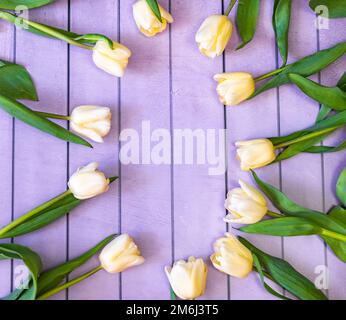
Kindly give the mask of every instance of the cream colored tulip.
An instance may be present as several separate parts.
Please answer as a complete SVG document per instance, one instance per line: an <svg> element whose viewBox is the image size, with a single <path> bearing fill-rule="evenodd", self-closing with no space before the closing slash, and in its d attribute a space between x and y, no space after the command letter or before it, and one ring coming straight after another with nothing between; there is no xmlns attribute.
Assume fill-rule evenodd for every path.
<svg viewBox="0 0 346 320"><path fill-rule="evenodd" d="M172 23L174 20L170 13L168 12L159 5L160 12L161 14L162 22L155 16L148 4L146 0L138 0L133 6L133 16L136 23L140 31L145 35L149 37L155 36L158 33L162 32L167 28L167 23Z"/></svg>
<svg viewBox="0 0 346 320"><path fill-rule="evenodd" d="M121 44L113 41L113 49L110 48L109 44L105 41L99 39L93 49L93 60L96 66L106 72L117 77L122 77L128 64L128 60L131 56L131 52L128 48Z"/></svg>
<svg viewBox="0 0 346 320"><path fill-rule="evenodd" d="M217 240L214 244L214 254L210 258L214 267L218 270L227 274L234 277L241 278L245 278L253 269L253 257L251 251L242 244L236 237L229 233L226 233L225 236Z"/></svg>
<svg viewBox="0 0 346 320"><path fill-rule="evenodd" d="M79 168L69 179L68 186L75 198L82 200L91 198L108 191L109 187L110 180L106 178L104 174L97 169L99 163L93 162L84 167Z"/></svg>
<svg viewBox="0 0 346 320"><path fill-rule="evenodd" d="M230 73L216 74L213 79L218 82L217 88L217 92L222 103L227 106L234 106L239 104L243 101L250 97L255 91L255 82L251 74L243 72L232 72Z"/></svg>
<svg viewBox="0 0 346 320"><path fill-rule="evenodd" d="M145 260L142 256L137 246L133 240L130 236L126 234L122 234L106 245L99 256L99 259L104 270L110 273L119 273L131 267L143 264Z"/></svg>
<svg viewBox="0 0 346 320"><path fill-rule="evenodd" d="M226 201L225 202L225 207L230 213L224 219L226 222L244 224L252 224L260 221L266 214L268 210L267 203L265 197L257 190L243 181L244 180L239 180L240 188L236 188L228 192Z"/></svg>
<svg viewBox="0 0 346 320"><path fill-rule="evenodd" d="M206 56L212 58L214 58L221 55L225 49L231 37L233 28L232 22L224 15L212 15L205 19L198 31L195 37L195 40L198 44L200 52Z"/></svg>
<svg viewBox="0 0 346 320"><path fill-rule="evenodd" d="M71 124L71 128L78 133L96 142L103 143L103 137L107 135L111 128L111 112L109 108L97 106L86 105L84 106L80 106L75 108L72 113L70 117Z"/></svg>
<svg viewBox="0 0 346 320"><path fill-rule="evenodd" d="M241 168L243 171L247 171L265 166L273 162L276 158L275 149L272 143L269 139L255 139L257 140L240 141L235 144L237 148L237 158L240 162Z"/></svg>
<svg viewBox="0 0 346 320"><path fill-rule="evenodd" d="M197 259L194 257L189 257L188 261L180 260L174 263L173 267L166 267L165 271L171 286L176 295L180 298L185 300L189 300L194 299L204 294L205 289L206 285L207 271L207 267L205 263L201 258Z"/></svg>

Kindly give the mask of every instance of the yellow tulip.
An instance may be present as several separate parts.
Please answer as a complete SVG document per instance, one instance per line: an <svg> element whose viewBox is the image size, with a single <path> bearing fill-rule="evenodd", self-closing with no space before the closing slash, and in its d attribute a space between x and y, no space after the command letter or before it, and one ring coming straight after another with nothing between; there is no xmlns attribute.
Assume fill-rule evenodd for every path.
<svg viewBox="0 0 346 320"><path fill-rule="evenodd" d="M214 244L214 254L210 258L214 267L218 270L232 276L239 278L245 278L253 269L253 259L252 254L236 237L229 233L226 233L225 236L217 240Z"/></svg>
<svg viewBox="0 0 346 320"><path fill-rule="evenodd" d="M250 97L255 91L255 82L251 74L243 72L232 72L230 73L216 74L213 79L218 82L217 90L220 100L224 105L229 106L234 106L239 104L243 101Z"/></svg>
<svg viewBox="0 0 346 320"><path fill-rule="evenodd" d="M240 162L241 168L243 171L247 171L265 166L273 162L276 158L275 149L272 143L269 139L257 139L255 140L239 141L235 144L237 148L237 157Z"/></svg>
<svg viewBox="0 0 346 320"><path fill-rule="evenodd" d="M225 49L231 37L233 28L232 22L224 15L212 15L205 19L198 31L195 37L195 39L198 44L200 52L206 56L212 58L214 58L221 55Z"/></svg>
<svg viewBox="0 0 346 320"><path fill-rule="evenodd" d="M236 188L228 192L226 201L225 202L225 207L230 213L224 219L226 222L244 224L252 224L260 221L266 214L268 210L267 203L265 197L257 190L243 181L244 180L239 180L240 188Z"/></svg>
<svg viewBox="0 0 346 320"><path fill-rule="evenodd" d="M145 35L149 37L155 36L158 33L162 32L167 28L167 23L172 23L174 20L170 13L168 12L159 5L160 12L161 14L162 22L156 17L147 3L146 0L138 0L133 6L133 16L136 23L140 31Z"/></svg>

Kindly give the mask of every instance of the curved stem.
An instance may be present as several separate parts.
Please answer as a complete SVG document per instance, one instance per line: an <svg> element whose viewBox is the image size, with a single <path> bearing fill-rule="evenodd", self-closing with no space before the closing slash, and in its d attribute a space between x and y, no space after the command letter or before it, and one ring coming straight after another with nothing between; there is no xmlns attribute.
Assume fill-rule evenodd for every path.
<svg viewBox="0 0 346 320"><path fill-rule="evenodd" d="M65 120L69 121L70 119L70 117L69 116L65 116L52 113L47 113L43 112L35 111L35 113L41 116L46 118L57 119Z"/></svg>
<svg viewBox="0 0 346 320"><path fill-rule="evenodd" d="M266 79L275 75L282 72L283 71L288 67L286 66L284 67L283 67L279 69L274 70L268 73L258 77L253 80L256 82Z"/></svg>
<svg viewBox="0 0 346 320"><path fill-rule="evenodd" d="M231 0L225 12L225 15L228 16L236 3L237 0Z"/></svg>
<svg viewBox="0 0 346 320"><path fill-rule="evenodd" d="M23 215L6 226L0 230L0 237L5 234L9 231L26 221L37 214L41 211L46 209L63 198L70 194L71 192L72 191L68 190L67 191L56 197L48 201L32 210L26 214Z"/></svg>
<svg viewBox="0 0 346 320"><path fill-rule="evenodd" d="M36 300L44 300L78 283L82 281L96 273L102 269L103 269L102 266L98 266L90 271L70 281L47 292L36 298Z"/></svg>
<svg viewBox="0 0 346 320"><path fill-rule="evenodd" d="M278 218L280 218L285 217L283 215L275 212L273 212L269 210L268 210L266 214L271 217Z"/></svg>
<svg viewBox="0 0 346 320"><path fill-rule="evenodd" d="M321 235L328 237L345 242L346 242L346 235L334 232L335 231L331 231L326 229L322 229Z"/></svg>
<svg viewBox="0 0 346 320"><path fill-rule="evenodd" d="M290 141L285 142L274 146L275 149L278 149L283 148L296 143L308 140L315 137L331 132L341 127L339 126L335 127L334 127L311 133L298 138L294 139Z"/></svg>

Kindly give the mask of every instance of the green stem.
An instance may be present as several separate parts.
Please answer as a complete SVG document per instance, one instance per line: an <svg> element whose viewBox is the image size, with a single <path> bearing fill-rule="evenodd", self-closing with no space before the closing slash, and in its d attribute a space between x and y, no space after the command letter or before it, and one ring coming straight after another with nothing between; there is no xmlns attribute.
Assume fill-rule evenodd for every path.
<svg viewBox="0 0 346 320"><path fill-rule="evenodd" d="M259 82L260 81L268 78L280 73L286 69L288 67L286 66L284 67L283 67L279 69L274 70L268 73L258 77L254 79L255 82Z"/></svg>
<svg viewBox="0 0 346 320"><path fill-rule="evenodd" d="M23 215L6 226L0 230L0 237L19 225L28 220L37 214L41 211L46 209L63 198L70 194L71 192L72 191L68 190L67 191L56 197L52 199L37 207L31 211L26 214Z"/></svg>
<svg viewBox="0 0 346 320"><path fill-rule="evenodd" d="M268 210L266 214L271 217L278 218L280 218L285 217L283 215L275 212L273 212L269 210Z"/></svg>
<svg viewBox="0 0 346 320"><path fill-rule="evenodd" d="M43 112L35 111L35 113L43 117L47 118L58 119L65 120L69 121L70 119L70 117L69 116L65 116L52 113L47 113Z"/></svg>
<svg viewBox="0 0 346 320"><path fill-rule="evenodd" d="M274 146L275 149L278 149L283 148L296 143L308 140L315 137L331 132L341 127L342 126L338 126L330 128L310 133L298 138L294 139L290 141L285 142Z"/></svg>
<svg viewBox="0 0 346 320"><path fill-rule="evenodd" d="M90 271L70 281L47 292L36 298L36 300L44 300L78 283L88 278L102 269L103 269L102 266L98 266Z"/></svg>
<svg viewBox="0 0 346 320"><path fill-rule="evenodd" d="M262 272L265 277L270 280L276 283L276 282L269 273L268 273L262 269ZM258 273L259 273L259 272L255 267L253 270Z"/></svg>
<svg viewBox="0 0 346 320"><path fill-rule="evenodd" d="M322 228L321 236L322 235L328 237L345 242L346 242L346 235L338 233L325 229Z"/></svg>
<svg viewBox="0 0 346 320"><path fill-rule="evenodd" d="M228 16L233 8L237 1L238 0L231 0L225 12L225 15Z"/></svg>

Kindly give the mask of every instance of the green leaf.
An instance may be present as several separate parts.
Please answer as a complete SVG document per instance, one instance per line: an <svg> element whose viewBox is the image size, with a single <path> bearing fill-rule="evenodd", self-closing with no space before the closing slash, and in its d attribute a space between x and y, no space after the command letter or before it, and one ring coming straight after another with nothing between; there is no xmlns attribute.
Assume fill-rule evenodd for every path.
<svg viewBox="0 0 346 320"><path fill-rule="evenodd" d="M21 103L3 95L0 95L0 107L9 114L14 117L28 124L29 125L49 134L63 140L93 148L88 142L64 128L45 118L36 113Z"/></svg>
<svg viewBox="0 0 346 320"><path fill-rule="evenodd" d="M342 241L332 238L324 236L322 236L322 238L327 244L334 253L339 259L345 263L346 263L346 243Z"/></svg>
<svg viewBox="0 0 346 320"><path fill-rule="evenodd" d="M15 259L22 260L27 267L30 273L33 284L29 289L23 290L19 289L16 294L19 295L15 298L19 299L19 298L27 300L33 300L36 298L37 290L37 280L42 267L42 264L40 256L29 248L21 245L15 244L0 244L0 260L9 259ZM24 298L20 296L25 293ZM8 296L14 298L15 295Z"/></svg>
<svg viewBox="0 0 346 320"><path fill-rule="evenodd" d="M272 277L275 282L291 293L299 299L304 300L327 300L327 298L322 291L318 290L312 282L296 270L288 263L282 259L272 256L262 251L254 246L249 242L245 239L240 237L239 239L241 243L247 247L253 254L257 256L259 263L264 270Z"/></svg>
<svg viewBox="0 0 346 320"><path fill-rule="evenodd" d="M238 31L243 42L238 46L237 50L242 48L246 46L253 38L256 31L256 27L259 13L260 4L260 0L239 0L238 5L236 17L236 22Z"/></svg>
<svg viewBox="0 0 346 320"><path fill-rule="evenodd" d="M4 9L15 10L17 6L25 6L29 9L40 7L54 2L56 0L0 0L0 8Z"/></svg>
<svg viewBox="0 0 346 320"><path fill-rule="evenodd" d="M158 4L156 0L146 0L147 3L150 8L159 21L162 23L162 19L160 9Z"/></svg>
<svg viewBox="0 0 346 320"><path fill-rule="evenodd" d="M290 22L291 14L291 0L275 0L274 4L273 19L273 28L275 33L277 45L283 62L283 66L287 64L288 50L288 38Z"/></svg>
<svg viewBox="0 0 346 320"><path fill-rule="evenodd" d="M58 266L46 271L41 274L38 280L38 291L37 296L40 296L49 291L53 289L61 283L69 274L92 258L95 254L116 237L116 235L111 235L103 240L95 246L80 256L68 262L62 264Z"/></svg>
<svg viewBox="0 0 346 320"><path fill-rule="evenodd" d="M325 119L329 115L332 110L332 109L327 106L323 105L322 105L316 118L316 123L317 123Z"/></svg>
<svg viewBox="0 0 346 320"><path fill-rule="evenodd" d="M257 89L250 99L270 89L286 84L290 82L288 75L291 73L295 73L307 77L316 73L322 70L328 66L346 53L346 42L343 42L335 46L321 51L319 51L300 60L283 68L281 72L268 81L262 86Z"/></svg>
<svg viewBox="0 0 346 320"><path fill-rule="evenodd" d="M23 66L16 64L11 63L6 61L0 60L0 91L2 94L14 99L25 99L34 101L38 100L37 92L32 79L28 72Z"/></svg>
<svg viewBox="0 0 346 320"><path fill-rule="evenodd" d="M284 217L282 218L278 218L266 220L250 225L240 228L240 230L247 233L267 235L278 236L292 236L313 235L320 234L321 228L312 223L308 220L303 218L295 217Z"/></svg>
<svg viewBox="0 0 346 320"><path fill-rule="evenodd" d="M322 15L326 18L339 18L346 17L346 0L310 0L309 4L311 9L317 14L321 14L321 12L316 12L317 9L320 9L322 11ZM324 6L329 10L324 12L323 8L317 8L320 6Z"/></svg>
<svg viewBox="0 0 346 320"><path fill-rule="evenodd" d="M339 177L336 186L336 192L339 199L341 201L344 206L346 206L346 168L344 168ZM346 222L345 223L346 225Z"/></svg>
<svg viewBox="0 0 346 320"><path fill-rule="evenodd" d="M346 209L345 209L340 206L334 206L328 213L328 215L334 218L335 220L339 220L339 222L346 225Z"/></svg>
<svg viewBox="0 0 346 320"><path fill-rule="evenodd" d="M330 108L335 109L333 110L341 111L346 109L346 93L338 87L329 87L323 86L313 81L303 77L297 74L289 74L288 76L291 81L295 84L307 95L321 104L326 105Z"/></svg>
<svg viewBox="0 0 346 320"><path fill-rule="evenodd" d="M318 154L325 153L332 153L340 151L346 149L346 140L343 141L343 142L336 146L313 146L303 152L310 153L320 153Z"/></svg>

